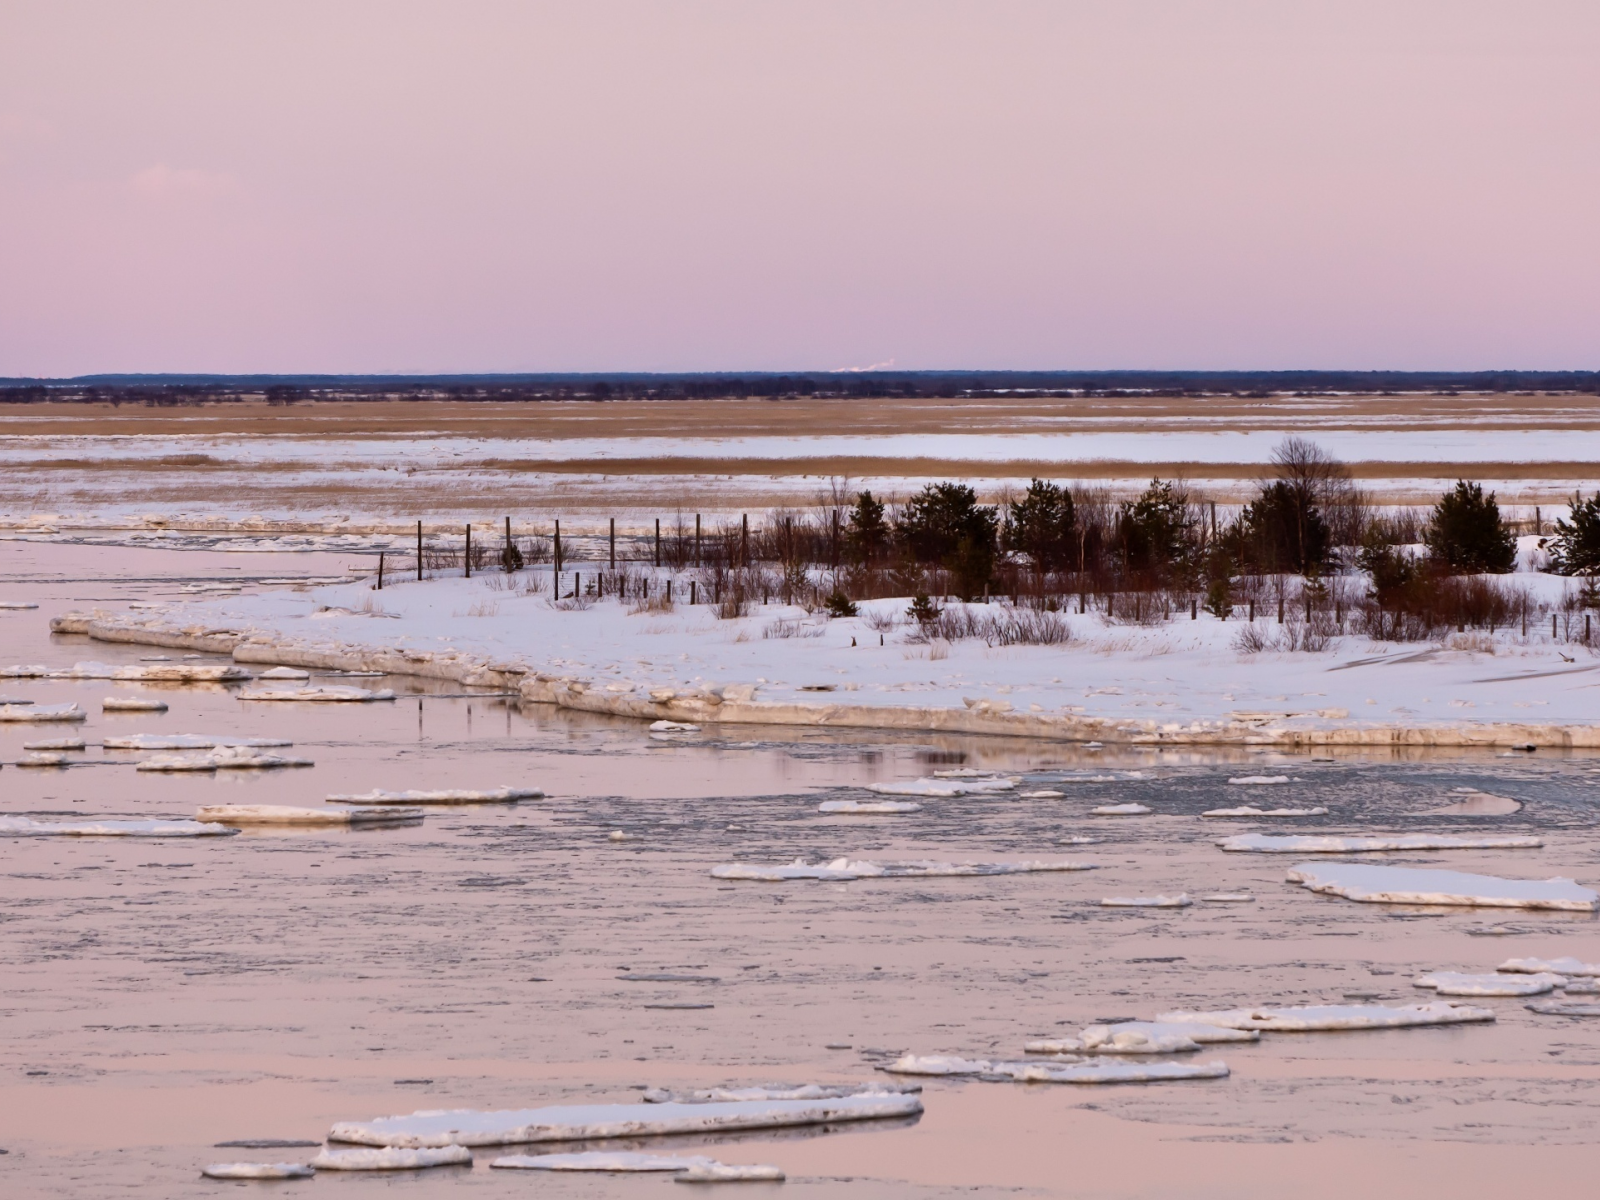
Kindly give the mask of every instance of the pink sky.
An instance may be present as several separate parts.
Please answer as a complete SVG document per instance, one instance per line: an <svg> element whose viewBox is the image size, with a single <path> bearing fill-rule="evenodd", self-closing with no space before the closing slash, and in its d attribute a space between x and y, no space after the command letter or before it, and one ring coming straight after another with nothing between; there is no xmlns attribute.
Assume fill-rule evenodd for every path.
<svg viewBox="0 0 1600 1200"><path fill-rule="evenodd" d="M901 368L1062 367L1600 368L1600 4L1592 0L1171 0L1167 1L722 0L122 2L8 0L0 9L0 375L112 371L414 371L822 369L890 362Z"/></svg>

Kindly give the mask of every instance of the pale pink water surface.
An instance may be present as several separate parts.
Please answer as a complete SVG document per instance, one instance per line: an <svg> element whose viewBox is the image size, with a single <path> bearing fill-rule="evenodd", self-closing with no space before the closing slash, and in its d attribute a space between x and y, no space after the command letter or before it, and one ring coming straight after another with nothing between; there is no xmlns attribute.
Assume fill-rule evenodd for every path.
<svg viewBox="0 0 1600 1200"><path fill-rule="evenodd" d="M1600 959L1600 935L1591 916L1356 905L1286 885L1284 856L1223 855L1213 838L1258 826L1199 819L1200 810L1245 801L1224 781L1245 761L1297 778L1267 797L1330 807L1295 830L1540 834L1545 849L1385 856L1384 862L1596 883L1595 760L1579 756L1299 759L1084 749L991 739L717 729L678 743L651 739L641 723L556 712L429 681L392 677L395 703L341 706L243 704L229 688L0 680L3 695L85 705L84 726L0 726L0 815L182 818L209 802L319 804L328 793L384 788L537 786L548 800L432 811L421 825L362 831L269 831L199 840L0 838L0 948L5 970L0 1088L0 1191L9 1196L209 1197L240 1187L199 1178L206 1161L310 1157L314 1150L215 1150L227 1138L321 1138L333 1122L422 1109L635 1100L641 1085L870 1080L891 1050L1019 1058L1023 1042L1104 1018L1246 1004L1428 999L1409 982L1424 969L1489 970L1510 954ZM1334 1197L1579 1189L1593 1179L1591 1116L1600 1097L1600 1023L1536 1015L1516 1000L1493 1000L1495 1025L1388 1032L1292 1035L1201 1052L1233 1067L1228 1080L1105 1088L928 1081L922 1119L890 1126L740 1137L709 1151L729 1162L778 1162L797 1196ZM48 634L54 612L169 598L183 581L338 574L341 556L224 554L0 542L0 600L35 599L40 609L0 613L2 663L134 662L165 651ZM1081 857L1098 871L1006 877L735 885L710 878L716 863L841 856L955 858ZM103 735L127 730L287 737L313 769L177 777L134 772L135 755L94 748ZM485 1151L471 1168L264 1185L364 1193L644 1196L673 1188L663 1177L550 1176L490 1171ZM956 762L1011 769L1063 799L1002 794L931 800L910 817L823 818L817 802ZM1257 903L1149 911L1100 909L1104 895L1251 891ZM1487 818L1420 816L1462 785L1523 800L1518 813ZM79 731L92 745L68 770L18 770L22 742ZM99 699L110 690L160 691L166 714L101 714ZM1092 818L1091 806L1134 799L1156 810L1148 818ZM713 976L716 983L629 982L621 974L663 971Z"/></svg>

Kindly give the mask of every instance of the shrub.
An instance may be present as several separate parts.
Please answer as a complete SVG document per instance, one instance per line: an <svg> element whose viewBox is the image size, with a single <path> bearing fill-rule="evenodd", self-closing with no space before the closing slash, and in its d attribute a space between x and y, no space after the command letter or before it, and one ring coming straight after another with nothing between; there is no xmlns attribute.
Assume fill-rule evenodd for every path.
<svg viewBox="0 0 1600 1200"><path fill-rule="evenodd" d="M825 608L830 618L855 617L859 614L858 606L847 596L843 592L836 589L826 598Z"/></svg>
<svg viewBox="0 0 1600 1200"><path fill-rule="evenodd" d="M1515 538L1501 519L1494 492L1485 497L1481 485L1458 480L1453 490L1444 494L1432 510L1431 518L1423 537L1433 559L1441 566L1454 573L1507 573L1514 569L1516 554Z"/></svg>
<svg viewBox="0 0 1600 1200"><path fill-rule="evenodd" d="M913 598L906 611L908 616L920 626L927 626L939 617L941 610L926 593L918 593Z"/></svg>
<svg viewBox="0 0 1600 1200"><path fill-rule="evenodd" d="M1072 495L1059 486L1034 478L1022 499L1010 503L1004 530L1005 545L1008 550L1026 555L1040 571L1061 570L1073 559L1076 549L1076 517Z"/></svg>
<svg viewBox="0 0 1600 1200"><path fill-rule="evenodd" d="M1580 492L1574 495L1571 507L1571 521L1556 520L1556 534L1546 543L1550 556L1550 568L1552 572L1564 575L1594 575L1600 572L1600 491L1590 500L1583 500Z"/></svg>

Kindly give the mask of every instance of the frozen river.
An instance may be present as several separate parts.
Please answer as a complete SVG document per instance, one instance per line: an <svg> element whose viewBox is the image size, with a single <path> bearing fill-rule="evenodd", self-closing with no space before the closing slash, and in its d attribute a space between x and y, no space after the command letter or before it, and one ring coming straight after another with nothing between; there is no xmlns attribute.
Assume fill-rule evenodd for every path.
<svg viewBox="0 0 1600 1200"><path fill-rule="evenodd" d="M333 1123L425 1109L632 1101L645 1086L869 1081L899 1051L1017 1059L1027 1039L1062 1036L1098 1020L1247 1005L1428 1000L1410 981L1425 970L1489 971L1511 955L1600 960L1600 931L1592 914L1358 905L1286 884L1287 856L1220 853L1213 840L1269 824L1201 819L1202 810L1266 800L1331 811L1270 825L1273 832L1542 836L1544 849L1389 854L1380 861L1526 878L1600 879L1595 795L1600 759L1578 755L1291 758L1278 755L1103 751L991 739L712 728L695 738L651 739L642 723L582 716L401 677L355 681L400 692L394 704L248 705L223 686L140 687L171 705L166 713L101 713L109 681L0 680L4 696L88 708L83 726L0 725L0 816L188 818L203 803L321 804L325 795L383 788L538 786L547 800L430 811L423 824L361 831L272 831L206 839L0 839L4 1036L0 1063L0 1192L7 1196L212 1197L241 1187L198 1177L207 1161L306 1159L315 1149L216 1150L235 1139L322 1139ZM1495 1024L1397 1031L1279 1035L1202 1052L1231 1066L1228 1079L1104 1087L927 1080L920 1120L739 1138L707 1152L727 1162L776 1162L789 1182L739 1186L801 1197L1403 1197L1587 1188L1593 1181L1592 1117L1600 1097L1600 1020L1539 1015L1515 999L1494 999ZM335 555L253 555L0 543L0 601L34 601L38 609L0 613L0 663L134 662L167 652L47 633L54 612L162 599L198 583L337 576L346 564ZM473 1167L247 1186L371 1193L641 1197L673 1190L667 1178L492 1172L482 1151ZM714 865L841 857L944 859L1082 858L1099 869L1063 874L762 884L713 880ZM288 738L312 769L174 776L134 772L137 754L98 749L104 736L138 731ZM820 801L873 798L863 787L962 765L1023 775L1016 792L924 800L920 813L870 818L821 816ZM67 770L18 769L23 742L73 732L91 744ZM1104 896L1249 893L1255 902L1166 910L1101 908ZM1517 812L1481 817L1434 813L1469 787L1522 802ZM1226 782L1245 774L1289 775L1291 784L1252 790ZM1090 808L1134 801L1149 815L1097 818Z"/></svg>

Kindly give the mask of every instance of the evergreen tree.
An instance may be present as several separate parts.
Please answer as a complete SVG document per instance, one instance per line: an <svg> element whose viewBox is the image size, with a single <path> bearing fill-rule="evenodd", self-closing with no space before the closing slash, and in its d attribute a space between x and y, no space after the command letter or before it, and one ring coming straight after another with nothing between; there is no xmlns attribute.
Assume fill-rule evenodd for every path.
<svg viewBox="0 0 1600 1200"><path fill-rule="evenodd" d="M1076 545L1076 516L1071 494L1059 486L1034 478L1022 500L1011 501L1004 531L1006 549L1024 554L1042 571L1060 570L1072 561Z"/></svg>
<svg viewBox="0 0 1600 1200"><path fill-rule="evenodd" d="M881 557L890 545L890 531L885 515L884 505L868 491L861 491L848 519L845 538L847 555L856 563L871 562Z"/></svg>
<svg viewBox="0 0 1600 1200"><path fill-rule="evenodd" d="M1458 480L1453 490L1444 494L1433 508L1429 525L1422 537L1433 559L1453 573L1507 573L1514 569L1516 554L1515 539L1501 519L1494 492L1485 497L1481 485Z"/></svg>
<svg viewBox="0 0 1600 1200"><path fill-rule="evenodd" d="M1571 506L1571 521L1556 520L1556 534L1547 542L1550 553L1550 569L1556 574L1593 576L1600 573L1600 491L1591 500L1583 500L1580 492L1574 495Z"/></svg>
<svg viewBox="0 0 1600 1200"><path fill-rule="evenodd" d="M1153 574L1164 578L1187 573L1192 565L1193 545L1190 537L1192 526L1186 497L1172 482L1155 479L1137 500L1123 502L1118 511L1116 523L1118 546L1125 567L1129 572Z"/></svg>

